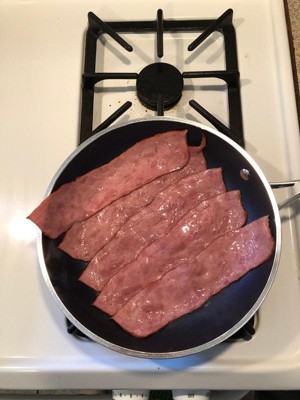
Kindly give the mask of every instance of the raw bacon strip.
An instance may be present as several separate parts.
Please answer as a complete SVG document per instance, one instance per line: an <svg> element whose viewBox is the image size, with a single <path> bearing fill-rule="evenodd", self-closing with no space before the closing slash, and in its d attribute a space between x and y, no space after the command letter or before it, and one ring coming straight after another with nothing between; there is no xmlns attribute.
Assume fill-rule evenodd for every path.
<svg viewBox="0 0 300 400"><path fill-rule="evenodd" d="M155 240L166 235L184 214L201 202L225 192L226 190L222 177L221 168L213 169L200 173L191 175L171 185L162 192L158 194L151 204L141 210L125 223L112 240L101 250L97 254L89 264L81 276L79 280L96 290L102 290L108 280L124 266L135 259L141 251Z"/></svg>
<svg viewBox="0 0 300 400"><path fill-rule="evenodd" d="M95 256L97 252L107 244L117 232L124 223L143 207L150 203L157 194L173 183L178 181L188 175L206 170L206 161L202 151L203 143L199 147L189 147L190 158L187 165L181 169L166 174L120 198L102 209L101 211L84 221L75 223L66 233L59 247L73 258L89 261Z"/></svg>
<svg viewBox="0 0 300 400"><path fill-rule="evenodd" d="M240 191L232 191L220 195L212 199L203 202L186 214L171 231L168 235L154 242L145 249L141 253L136 260L128 264L112 277L96 300L93 304L108 314L113 315L127 303L132 297L143 289L150 283L160 279L164 274L173 269L183 262L190 262L205 248L214 240L228 232L241 227L246 221L246 213L243 208L241 202Z"/></svg>
<svg viewBox="0 0 300 400"><path fill-rule="evenodd" d="M274 250L275 243L268 226L268 217L263 217L242 228L226 234L215 241L198 255L192 263L185 263L163 276L160 280L149 285L130 300L113 318L119 324L127 331L137 337L142 338L154 333L172 321L200 307L212 296L220 291L231 283L239 279L249 271L269 259Z"/></svg>
<svg viewBox="0 0 300 400"><path fill-rule="evenodd" d="M93 170L71 182L64 185L50 195L33 211L29 217L49 238L55 238L65 231L74 223L86 219L113 201L160 176L183 167L188 161L189 155L185 131L175 131L159 134L139 142L107 164Z"/></svg>

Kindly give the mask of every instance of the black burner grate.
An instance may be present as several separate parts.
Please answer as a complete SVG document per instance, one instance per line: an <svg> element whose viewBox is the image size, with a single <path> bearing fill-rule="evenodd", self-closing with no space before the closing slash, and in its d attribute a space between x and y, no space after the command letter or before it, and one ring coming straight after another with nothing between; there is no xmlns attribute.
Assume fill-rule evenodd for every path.
<svg viewBox="0 0 300 400"><path fill-rule="evenodd" d="M130 79L137 80L137 88L138 96L142 103L151 109L156 110L158 115L163 115L165 110L175 105L180 99L184 78L205 78L212 77L223 80L227 85L229 122L229 128L216 119L213 115L194 100L190 100L190 105L220 131L233 139L244 147L240 86L240 81L238 69L237 48L235 30L232 23L233 11L229 9L217 19L211 20L172 20L164 19L162 10L158 10L156 19L152 21L136 21L104 22L90 11L88 15L88 28L86 36L84 74L82 80L82 102L80 142L82 142L97 132L107 127L131 107L131 103L127 102L118 109L105 121L93 130L94 86L101 81L111 79ZM157 63L146 66L141 73L123 73L95 72L97 40L104 34L108 34L128 52L134 51L133 47L122 38L118 33L156 33L156 41L157 57L162 58L164 53L163 46L163 38L164 32L193 32L200 34L188 47L189 52L195 50L214 30L222 33L224 37L226 69L222 71L198 71L175 73L177 66L171 66L175 79L175 91L171 94L173 86L164 82L155 86L155 90L150 93L150 100L145 93L145 85L149 85L149 80L144 72L148 69L156 76L160 76ZM168 64L161 63L161 67Z"/></svg>

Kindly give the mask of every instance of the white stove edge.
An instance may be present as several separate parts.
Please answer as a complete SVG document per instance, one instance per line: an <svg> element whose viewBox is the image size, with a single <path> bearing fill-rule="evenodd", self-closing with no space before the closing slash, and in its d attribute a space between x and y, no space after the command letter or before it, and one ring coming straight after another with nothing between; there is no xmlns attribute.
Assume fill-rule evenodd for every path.
<svg viewBox="0 0 300 400"><path fill-rule="evenodd" d="M233 352L229 345L221 345L204 353L175 360L143 360L121 355L107 349L101 349L101 360L97 354L93 343L79 343L73 338L62 339L60 328L65 323L62 315L52 333L57 334L61 344L57 344L58 349L66 346L73 355L61 362L54 353L45 360L37 356L32 358L15 355L14 357L0 357L0 388L7 389L43 389L66 388L83 389L100 388L104 389L119 388L130 389L134 381L134 387L144 389L147 382L148 388L159 389L181 388L240 389L300 389L300 338L296 337L294 342L286 344L288 349L285 355L275 353L273 359L261 357L252 362L240 356L245 352L249 343L239 343L236 347L237 351ZM285 28L285 22L282 11L283 6L281 1L277 1L275 6L271 8L276 27L274 25L274 45L279 46L281 57L278 61L278 71L280 76L284 75L285 83L278 82L280 92L282 96L282 106L285 119L285 126L284 131L295 132L289 139L286 149L286 158L290 160L290 170L285 172L288 178L295 178L300 176L300 167L298 153L299 145L298 125L294 94L287 35L281 35ZM293 228L296 248L295 254L299 255L299 236L296 228L300 226L299 216L287 223ZM45 293L46 301L49 302L50 319L56 319L56 307L49 295ZM297 268L297 260L291 260L291 268ZM292 214L292 209L284 211L283 215ZM282 196L286 195L292 191L284 190ZM38 346L39 332L36 332L37 348ZM40 285L44 285L39 275L38 280ZM29 258L36 263L32 253ZM288 230L285 223L282 230ZM230 354L230 361L226 356Z"/></svg>

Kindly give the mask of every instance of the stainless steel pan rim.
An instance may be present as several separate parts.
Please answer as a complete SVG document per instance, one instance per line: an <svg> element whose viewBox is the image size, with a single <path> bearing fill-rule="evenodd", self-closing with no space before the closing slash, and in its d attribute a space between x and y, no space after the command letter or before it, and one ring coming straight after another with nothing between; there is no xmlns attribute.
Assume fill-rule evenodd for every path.
<svg viewBox="0 0 300 400"><path fill-rule="evenodd" d="M258 165L247 152L232 140L223 134L214 129L193 121L170 117L154 117L150 118L135 119L125 123L115 125L100 132L84 142L65 160L54 176L49 185L46 192L46 196L50 194L54 186L57 179L66 167L79 152L99 137L108 133L118 127L127 126L145 121L172 121L192 125L213 134L217 136L230 145L238 152L249 162L260 178L269 197L274 213L274 220L276 228L276 241L275 254L272 269L267 282L261 294L253 306L241 320L230 329L216 338L202 345L180 351L161 353L137 351L116 345L105 340L97 336L78 321L69 311L62 302L55 290L51 282L47 269L43 253L42 238L42 232L39 232L37 240L37 247L39 263L42 271L43 277L52 296L58 306L69 320L82 332L94 341L111 349L127 355L144 358L153 358L162 359L173 358L191 355L208 349L222 342L231 336L241 328L255 313L267 295L276 275L279 263L281 248L281 221L278 206L272 190L268 181Z"/></svg>

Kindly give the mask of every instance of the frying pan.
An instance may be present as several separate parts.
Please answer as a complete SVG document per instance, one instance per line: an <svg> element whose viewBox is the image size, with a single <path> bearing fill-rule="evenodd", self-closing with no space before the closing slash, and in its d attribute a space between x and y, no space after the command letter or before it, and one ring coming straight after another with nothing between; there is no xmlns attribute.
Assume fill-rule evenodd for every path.
<svg viewBox="0 0 300 400"><path fill-rule="evenodd" d="M224 180L228 190L240 189L243 205L248 214L248 223L265 215L269 215L271 232L276 242L275 252L271 258L260 266L210 299L206 304L197 310L173 322L158 332L144 339L138 339L128 334L107 315L91 305L98 293L77 280L86 266L85 262L73 259L58 248L62 235L54 240L48 238L41 233L38 239L38 249L39 259L44 278L54 299L69 320L81 331L93 340L114 350L130 355L148 358L170 358L183 356L199 352L215 345L227 339L244 325L255 313L267 294L274 279L278 267L281 245L281 223L278 207L269 183L255 161L236 143L217 131L195 122L165 117L155 117L151 119L140 119L106 129L85 142L76 149L62 165L54 177L47 190L47 195L61 186L94 168L107 163L138 141L158 133L173 130L189 129L187 137L189 145L198 145L204 132L208 143L204 151L209 168L222 167ZM242 179L241 170L249 170L249 180Z"/></svg>

